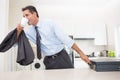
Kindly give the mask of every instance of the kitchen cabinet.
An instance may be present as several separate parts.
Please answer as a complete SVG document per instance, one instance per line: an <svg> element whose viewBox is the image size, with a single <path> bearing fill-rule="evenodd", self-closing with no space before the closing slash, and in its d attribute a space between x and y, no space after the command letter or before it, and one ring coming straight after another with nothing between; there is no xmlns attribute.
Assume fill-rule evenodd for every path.
<svg viewBox="0 0 120 80"><path fill-rule="evenodd" d="M107 45L107 32L105 24L99 24L99 25L94 27L94 33L95 41L95 45Z"/></svg>
<svg viewBox="0 0 120 80"><path fill-rule="evenodd" d="M115 51L116 49L115 53L116 51L116 57L120 57L120 26L117 26L115 29Z"/></svg>
<svg viewBox="0 0 120 80"><path fill-rule="evenodd" d="M93 25L91 24L78 24L80 25L76 25L74 31L74 38L94 38L94 36Z"/></svg>
<svg viewBox="0 0 120 80"><path fill-rule="evenodd" d="M75 39L94 39L94 44L97 45L107 45L107 34L106 30L107 32L105 24L100 23L102 24L99 23L97 24L98 23L94 24L80 24L78 27L77 25L75 29L74 30L74 35L73 35Z"/></svg>

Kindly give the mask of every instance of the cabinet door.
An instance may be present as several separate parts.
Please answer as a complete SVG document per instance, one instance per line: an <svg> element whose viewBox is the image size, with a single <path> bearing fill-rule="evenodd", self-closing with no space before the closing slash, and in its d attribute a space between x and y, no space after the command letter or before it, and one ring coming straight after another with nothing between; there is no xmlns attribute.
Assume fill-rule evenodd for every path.
<svg viewBox="0 0 120 80"><path fill-rule="evenodd" d="M74 31L74 38L94 38L93 25L94 24L78 24L80 25L76 25Z"/></svg>
<svg viewBox="0 0 120 80"><path fill-rule="evenodd" d="M107 45L107 41L106 28L105 24L99 24L95 26L94 27L94 33L95 41L95 45Z"/></svg>

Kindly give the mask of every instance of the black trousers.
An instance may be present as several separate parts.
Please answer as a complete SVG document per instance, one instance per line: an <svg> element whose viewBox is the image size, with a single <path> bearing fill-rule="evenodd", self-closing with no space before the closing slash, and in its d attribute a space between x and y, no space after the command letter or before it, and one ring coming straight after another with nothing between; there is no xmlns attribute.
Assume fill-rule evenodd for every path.
<svg viewBox="0 0 120 80"><path fill-rule="evenodd" d="M74 67L67 52L65 52L67 51L63 49L63 50L56 54L51 56L47 56L43 59L45 60L43 61L46 68L47 69L63 69L70 68L74 68Z"/></svg>

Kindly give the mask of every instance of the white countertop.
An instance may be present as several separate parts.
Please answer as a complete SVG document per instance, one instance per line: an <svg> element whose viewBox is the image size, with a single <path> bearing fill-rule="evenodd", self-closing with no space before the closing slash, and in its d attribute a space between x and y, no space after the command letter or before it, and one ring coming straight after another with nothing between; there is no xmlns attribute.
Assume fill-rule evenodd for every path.
<svg viewBox="0 0 120 80"><path fill-rule="evenodd" d="M120 80L120 71L106 72L97 72L93 70L89 69L58 69L56 70L37 70L27 71L23 71L7 72L0 72L0 80Z"/></svg>

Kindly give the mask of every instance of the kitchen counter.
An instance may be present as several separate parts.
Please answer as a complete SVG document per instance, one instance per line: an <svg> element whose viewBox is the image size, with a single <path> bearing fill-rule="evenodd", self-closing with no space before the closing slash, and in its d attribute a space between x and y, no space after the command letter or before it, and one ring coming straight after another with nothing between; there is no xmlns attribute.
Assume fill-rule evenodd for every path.
<svg viewBox="0 0 120 80"><path fill-rule="evenodd" d="M23 71L7 72L0 72L0 80L119 80L120 78L120 73L119 71L107 72L97 72L93 70L89 69L59 69L55 70L39 70Z"/></svg>

